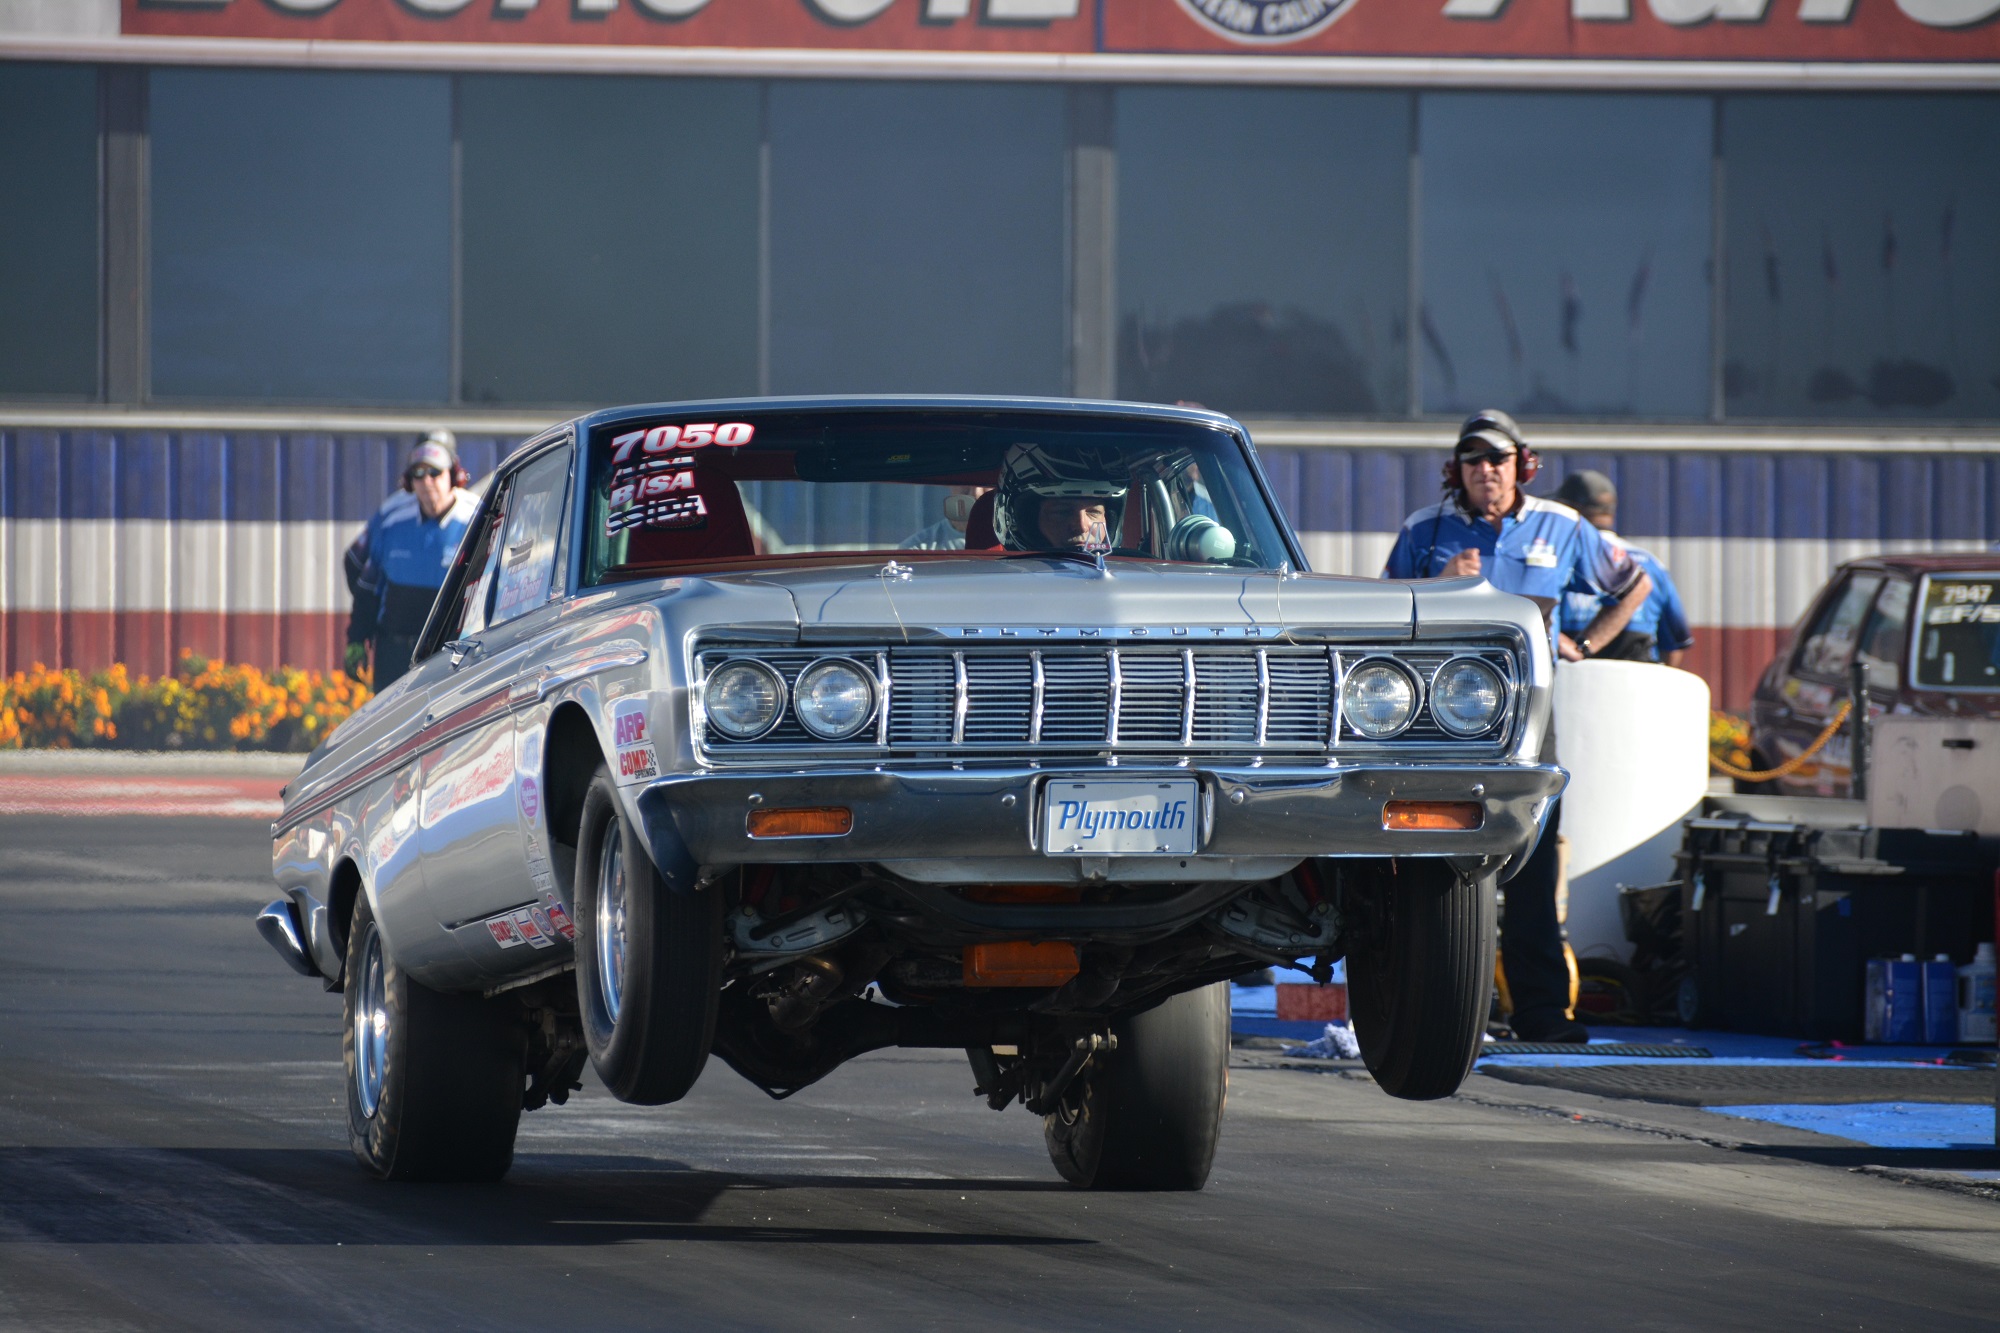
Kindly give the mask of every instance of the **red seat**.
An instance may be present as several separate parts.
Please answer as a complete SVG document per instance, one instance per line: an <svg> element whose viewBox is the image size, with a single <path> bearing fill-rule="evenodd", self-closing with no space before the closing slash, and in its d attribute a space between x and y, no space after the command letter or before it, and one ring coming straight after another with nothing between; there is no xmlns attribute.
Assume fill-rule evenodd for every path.
<svg viewBox="0 0 2000 1333"><path fill-rule="evenodd" d="M755 540L736 484L724 476L705 477L701 494L708 514L703 527L675 528L640 528L632 530L624 563L631 565L668 564L757 555Z"/></svg>
<svg viewBox="0 0 2000 1333"><path fill-rule="evenodd" d="M998 492L990 490L977 498L968 514L965 535L965 549L970 550L985 550L998 549L1001 545L995 531L993 517Z"/></svg>

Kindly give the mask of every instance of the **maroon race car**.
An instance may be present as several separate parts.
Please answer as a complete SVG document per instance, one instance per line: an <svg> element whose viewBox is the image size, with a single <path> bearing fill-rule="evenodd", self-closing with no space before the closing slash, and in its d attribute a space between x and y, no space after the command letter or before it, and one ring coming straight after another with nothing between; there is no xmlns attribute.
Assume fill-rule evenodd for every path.
<svg viewBox="0 0 2000 1333"><path fill-rule="evenodd" d="M2000 554L1875 556L1848 562L1837 569L1766 670L1754 694L1751 711L1752 763L1758 771L1776 767L1808 748L1849 694L1849 671L1857 657L1868 665L1871 716L1890 712L1928 716L2000 716ZM1758 788L1773 794L1843 796L1850 792L1850 741L1845 726L1811 762Z"/></svg>

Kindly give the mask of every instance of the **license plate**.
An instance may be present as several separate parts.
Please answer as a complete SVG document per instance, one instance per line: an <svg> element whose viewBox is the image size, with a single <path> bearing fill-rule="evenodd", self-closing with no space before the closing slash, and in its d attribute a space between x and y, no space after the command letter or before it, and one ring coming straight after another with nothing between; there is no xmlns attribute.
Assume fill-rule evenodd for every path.
<svg viewBox="0 0 2000 1333"><path fill-rule="evenodd" d="M1193 855L1196 845L1197 782L1192 779L1128 781L1092 780L1052 780L1046 785L1043 847L1048 855L1073 856Z"/></svg>

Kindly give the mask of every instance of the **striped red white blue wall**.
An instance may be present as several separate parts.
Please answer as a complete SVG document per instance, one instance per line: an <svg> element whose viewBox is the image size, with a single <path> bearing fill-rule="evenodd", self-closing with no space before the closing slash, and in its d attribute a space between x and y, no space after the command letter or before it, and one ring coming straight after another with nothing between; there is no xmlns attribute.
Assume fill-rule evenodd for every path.
<svg viewBox="0 0 2000 1333"><path fill-rule="evenodd" d="M118 660L148 674L166 670L181 649L262 665L333 666L340 660L348 601L339 563L342 549L391 489L414 435L395 433L0 428L0 672L37 663L95 668ZM1719 704L1740 708L1778 641L1837 562L1874 551L1982 550L2000 536L2000 451L1817 451L1553 447L1534 490L1549 495L1569 468L1592 467L1610 475L1621 492L1621 532L1658 554L1674 572L1697 630L1691 666L1709 680ZM1404 515L1436 497L1443 450L1398 445L1264 445L1264 463L1317 571L1377 573ZM462 456L476 476L495 466L517 437L460 434Z"/></svg>

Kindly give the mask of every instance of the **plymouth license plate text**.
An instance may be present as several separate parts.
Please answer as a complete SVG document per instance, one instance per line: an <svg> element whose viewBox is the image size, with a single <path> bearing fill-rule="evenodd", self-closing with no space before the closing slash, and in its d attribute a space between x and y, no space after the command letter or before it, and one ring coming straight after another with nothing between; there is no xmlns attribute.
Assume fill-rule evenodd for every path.
<svg viewBox="0 0 2000 1333"><path fill-rule="evenodd" d="M1192 855L1196 848L1197 783L1192 778L1160 781L1051 780L1046 788L1044 846L1048 855L1111 856L1148 855Z"/></svg>

